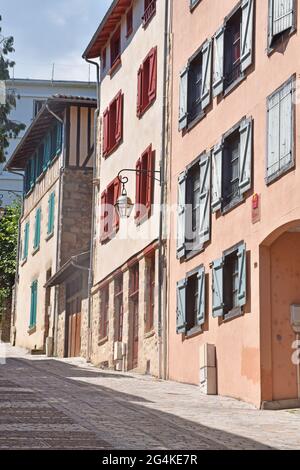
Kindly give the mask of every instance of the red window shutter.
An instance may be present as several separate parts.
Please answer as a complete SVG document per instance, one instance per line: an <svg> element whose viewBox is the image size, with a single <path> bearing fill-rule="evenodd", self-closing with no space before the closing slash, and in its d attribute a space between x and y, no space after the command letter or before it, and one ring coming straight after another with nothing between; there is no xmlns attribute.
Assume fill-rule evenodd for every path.
<svg viewBox="0 0 300 470"><path fill-rule="evenodd" d="M108 108L104 111L103 118L103 154L104 156L108 153L109 149L109 110Z"/></svg>
<svg viewBox="0 0 300 470"><path fill-rule="evenodd" d="M136 164L136 205L142 204L141 203L141 171L140 173L141 167L141 160L139 159ZM135 219L138 219L140 216L140 209L136 207Z"/></svg>
<svg viewBox="0 0 300 470"><path fill-rule="evenodd" d="M155 153L152 150L152 145L150 145L147 150L147 167L146 165L147 171L147 175L146 196L146 207L149 213L151 209L151 207L153 200L153 196L154 170L154 157Z"/></svg>
<svg viewBox="0 0 300 470"><path fill-rule="evenodd" d="M143 82L143 67L142 65L139 69L138 74L138 80L137 99L137 116L140 117L142 112L143 106L142 100L143 92L142 86Z"/></svg>
<svg viewBox="0 0 300 470"><path fill-rule="evenodd" d="M119 198L121 190L121 185L120 181L118 177L116 177L114 181L114 207L116 203L118 198ZM115 209L114 214L113 227L116 231L117 230L119 229L119 225L120 219L119 215Z"/></svg>
<svg viewBox="0 0 300 470"><path fill-rule="evenodd" d="M123 95L121 91L117 96L116 101L116 124L115 139L116 143L118 143L122 140L123 134Z"/></svg>
<svg viewBox="0 0 300 470"><path fill-rule="evenodd" d="M157 47L156 47L151 50L149 57L149 91L148 89L149 102L153 102L156 98L157 82Z"/></svg>
<svg viewBox="0 0 300 470"><path fill-rule="evenodd" d="M100 224L100 241L101 241L105 240L107 232L108 227L107 222L107 206L106 208L107 202L107 192L105 189L101 195L101 206L100 211L101 209Z"/></svg>

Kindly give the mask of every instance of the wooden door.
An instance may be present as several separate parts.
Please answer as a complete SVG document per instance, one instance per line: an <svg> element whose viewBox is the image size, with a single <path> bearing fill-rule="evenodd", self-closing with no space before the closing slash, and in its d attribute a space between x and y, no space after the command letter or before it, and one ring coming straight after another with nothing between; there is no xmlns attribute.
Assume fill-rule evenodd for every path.
<svg viewBox="0 0 300 470"><path fill-rule="evenodd" d="M81 344L81 298L78 297L70 301L68 310L69 314L69 318L68 321L69 325L68 338L68 357L76 357L80 356Z"/></svg>

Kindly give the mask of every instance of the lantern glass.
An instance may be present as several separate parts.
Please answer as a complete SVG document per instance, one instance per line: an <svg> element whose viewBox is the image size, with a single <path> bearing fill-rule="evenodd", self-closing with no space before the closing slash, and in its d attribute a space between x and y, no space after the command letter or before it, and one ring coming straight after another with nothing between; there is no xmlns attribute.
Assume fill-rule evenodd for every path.
<svg viewBox="0 0 300 470"><path fill-rule="evenodd" d="M124 194L119 197L115 205L115 208L121 219L122 218L129 218L132 212L134 204L133 204L131 200L128 196Z"/></svg>

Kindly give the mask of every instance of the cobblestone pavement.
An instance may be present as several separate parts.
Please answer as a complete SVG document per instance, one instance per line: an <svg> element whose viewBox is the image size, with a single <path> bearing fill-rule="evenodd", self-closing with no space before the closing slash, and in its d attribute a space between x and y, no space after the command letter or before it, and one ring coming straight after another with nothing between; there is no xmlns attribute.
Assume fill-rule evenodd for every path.
<svg viewBox="0 0 300 470"><path fill-rule="evenodd" d="M0 449L162 449L289 449L300 448L300 411L259 411L247 404L227 398L202 396L197 387L170 382L157 381L149 377L102 371L80 359L62 360L30 356L21 350L6 346L7 358L6 365L0 365Z"/></svg>

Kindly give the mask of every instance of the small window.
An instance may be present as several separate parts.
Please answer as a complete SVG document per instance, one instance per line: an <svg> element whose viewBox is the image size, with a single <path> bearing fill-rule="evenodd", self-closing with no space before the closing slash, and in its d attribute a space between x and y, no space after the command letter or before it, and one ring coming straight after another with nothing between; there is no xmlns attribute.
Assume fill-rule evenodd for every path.
<svg viewBox="0 0 300 470"><path fill-rule="evenodd" d="M111 67L113 67L119 61L121 54L121 35L120 28L118 28L118 29L114 34L111 39L110 43L111 57Z"/></svg>
<svg viewBox="0 0 300 470"><path fill-rule="evenodd" d="M55 192L53 192L49 195L48 204L48 218L47 231L47 235L49 238L51 234L52 235L54 231L54 226L55 218L54 220L55 202Z"/></svg>
<svg viewBox="0 0 300 470"><path fill-rule="evenodd" d="M121 142L123 137L123 95L121 90L104 112L103 117L103 156L106 157L116 149Z"/></svg>
<svg viewBox="0 0 300 470"><path fill-rule="evenodd" d="M240 198L239 184L240 162L240 134L238 129L231 134L224 142L223 159L223 186L222 190L223 196L223 203L224 207L232 203Z"/></svg>
<svg viewBox="0 0 300 470"><path fill-rule="evenodd" d="M187 176L187 181L186 202L187 206L186 221L186 253L187 253L193 250L197 247L199 247L200 227L200 167L199 161L191 167L188 171Z"/></svg>
<svg viewBox="0 0 300 470"><path fill-rule="evenodd" d="M144 219L149 217L151 213L151 209L153 201L154 179L155 157L155 153L152 149L151 144L142 155L136 164L136 209L135 218L137 223L141 223Z"/></svg>
<svg viewBox="0 0 300 470"><path fill-rule="evenodd" d="M115 205L120 194L120 188L121 186L119 178L115 178L107 188L103 192L101 196L101 212L100 239L102 243L106 242L112 238L119 229L119 216L115 208Z"/></svg>
<svg viewBox="0 0 300 470"><path fill-rule="evenodd" d="M132 34L133 30L133 7L129 7L131 8L127 11L126 18L126 36L127 38Z"/></svg>
<svg viewBox="0 0 300 470"><path fill-rule="evenodd" d="M241 56L241 31L242 15L242 11L240 8L228 21L226 24L225 33L225 47L224 70L225 71L224 88L225 90L237 80L241 75L241 64L240 60Z"/></svg>
<svg viewBox="0 0 300 470"><path fill-rule="evenodd" d="M201 113L202 109L201 100L202 78L202 53L200 53L192 60L189 67L188 86L188 122L190 122L197 118Z"/></svg>
<svg viewBox="0 0 300 470"><path fill-rule="evenodd" d="M35 219L35 228L34 239L33 248L34 252L38 250L40 246L41 230L41 208L39 208L36 210Z"/></svg>
<svg viewBox="0 0 300 470"><path fill-rule="evenodd" d="M156 12L156 0L144 0L144 14L142 18L143 26L145 27L150 21L155 14Z"/></svg>
<svg viewBox="0 0 300 470"><path fill-rule="evenodd" d="M204 267L201 267L186 276L187 278L177 283L177 315L176 326L177 334L192 334L200 329L205 322L205 300L206 296L205 291L205 271Z"/></svg>
<svg viewBox="0 0 300 470"><path fill-rule="evenodd" d="M157 83L157 49L155 46L150 52L147 56L143 63L138 72L138 79L137 102L137 116L140 118L149 107L156 99Z"/></svg>
<svg viewBox="0 0 300 470"><path fill-rule="evenodd" d="M154 319L155 297L155 252L146 258L146 290L145 294L146 300L145 305L146 303L145 327L145 332L149 332L153 330L154 324Z"/></svg>
<svg viewBox="0 0 300 470"><path fill-rule="evenodd" d="M115 340L121 342L122 342L123 336L123 319L124 315L123 294L123 276L121 273L115 280L115 332L116 332L115 336Z"/></svg>
<svg viewBox="0 0 300 470"><path fill-rule="evenodd" d="M109 286L104 287L106 288L101 289L100 294L100 315L99 336L99 341L108 337L109 325Z"/></svg>
<svg viewBox="0 0 300 470"><path fill-rule="evenodd" d="M292 32L295 28L295 0L269 0L269 39L268 41L270 49L276 46L277 41L281 38L284 33Z"/></svg>
<svg viewBox="0 0 300 470"><path fill-rule="evenodd" d="M30 223L28 222L26 222L24 229L24 237L23 248L23 252L22 261L23 261L27 260L28 256L29 241L29 237Z"/></svg>

